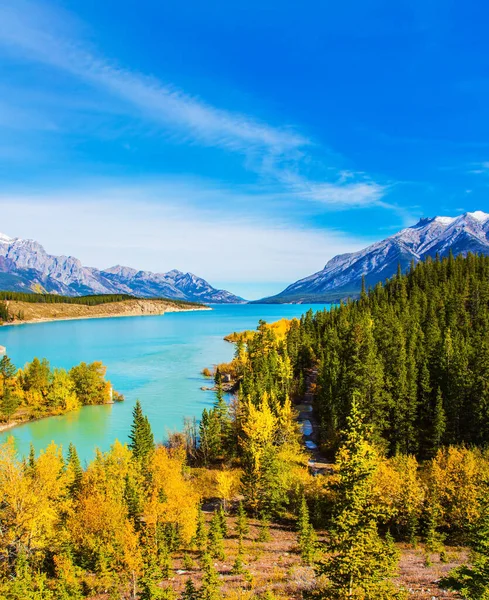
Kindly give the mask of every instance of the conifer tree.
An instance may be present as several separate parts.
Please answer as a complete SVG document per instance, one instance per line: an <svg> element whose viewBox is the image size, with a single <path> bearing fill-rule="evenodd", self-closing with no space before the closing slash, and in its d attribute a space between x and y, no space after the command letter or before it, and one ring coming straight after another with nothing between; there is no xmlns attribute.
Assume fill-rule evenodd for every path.
<svg viewBox="0 0 489 600"><path fill-rule="evenodd" d="M163 591L159 585L158 585L162 579L155 554L150 551L145 562L143 574L140 580L140 589L139 600L162 600L163 596Z"/></svg>
<svg viewBox="0 0 489 600"><path fill-rule="evenodd" d="M182 600L199 600L199 593L196 587L191 578L187 578L185 585L185 589L182 596Z"/></svg>
<svg viewBox="0 0 489 600"><path fill-rule="evenodd" d="M208 550L212 558L220 560L224 560L225 556L224 552L223 537L220 518L218 514L219 513L215 513L212 518L210 525L209 532L209 539Z"/></svg>
<svg viewBox="0 0 489 600"><path fill-rule="evenodd" d="M298 538L300 551L302 559L305 564L311 564L314 558L315 552L316 551L317 537L313 527L310 522L309 516L309 512L306 500L303 495L302 498L299 510L298 523Z"/></svg>
<svg viewBox="0 0 489 600"><path fill-rule="evenodd" d="M32 473L35 469L36 461L35 450L33 445L31 441L30 446L29 452L28 463L29 469L30 469Z"/></svg>
<svg viewBox="0 0 489 600"><path fill-rule="evenodd" d="M228 531L226 515L223 507L221 503L217 512L218 517L223 538L226 538L228 535Z"/></svg>
<svg viewBox="0 0 489 600"><path fill-rule="evenodd" d="M376 470L377 455L374 449L367 440L367 432L357 405L357 401L354 396L351 412L347 420L347 428L344 442L338 453L337 460L337 469L338 479L334 487L337 495L330 536L324 547L329 556L318 565L318 571L326 575L331 583L329 593L331 598L350 599L362 594L369 598L390 587L388 577L393 574L396 564L396 558L391 546L380 538L377 522L379 515L373 495L373 476ZM395 598L395 590L389 589L390 596Z"/></svg>
<svg viewBox="0 0 489 600"><path fill-rule="evenodd" d="M433 413L431 433L431 442L430 455L434 456L439 448L441 447L446 428L446 417L443 405L443 396L440 388L438 388Z"/></svg>
<svg viewBox="0 0 489 600"><path fill-rule="evenodd" d="M68 449L67 463L68 467L71 471L72 477L72 481L70 485L70 492L72 496L76 496L79 491L80 491L82 482L83 472L76 448L71 442Z"/></svg>
<svg viewBox="0 0 489 600"><path fill-rule="evenodd" d="M260 528L259 533L257 539L258 542L266 542L270 541L270 523L267 515L263 510L260 514Z"/></svg>
<svg viewBox="0 0 489 600"><path fill-rule="evenodd" d="M0 409L3 416L4 416L8 423L16 411L19 403L17 397L12 393L10 385L7 382L4 386L3 392L0 404Z"/></svg>
<svg viewBox="0 0 489 600"><path fill-rule="evenodd" d="M206 552L208 543L208 534L203 511L200 508L197 517L197 524L195 536L195 544L198 550L202 553Z"/></svg>
<svg viewBox="0 0 489 600"><path fill-rule="evenodd" d="M8 381L14 377L17 372L17 370L15 366L12 362L10 358L5 354L0 361L0 373L2 380L4 386Z"/></svg>
<svg viewBox="0 0 489 600"><path fill-rule="evenodd" d="M138 399L133 411L133 422L131 428L131 432L129 436L130 441L129 446L133 452L134 457L139 461L143 462L147 459L149 455L154 449L154 439L149 422L146 416L143 415L141 404Z"/></svg>
<svg viewBox="0 0 489 600"><path fill-rule="evenodd" d="M237 535L241 541L249 532L249 528L247 516L243 505L241 501L240 501L238 506L238 510L236 523L236 527Z"/></svg>
<svg viewBox="0 0 489 600"><path fill-rule="evenodd" d="M202 586L200 592L200 598L203 600L220 600L219 583L219 576L212 562L211 556L207 553L205 553L202 558Z"/></svg>

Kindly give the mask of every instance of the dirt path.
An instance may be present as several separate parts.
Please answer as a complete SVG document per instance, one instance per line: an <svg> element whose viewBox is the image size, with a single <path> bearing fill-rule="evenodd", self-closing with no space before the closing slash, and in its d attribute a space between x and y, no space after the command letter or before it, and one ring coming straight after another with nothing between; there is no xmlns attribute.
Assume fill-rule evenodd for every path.
<svg viewBox="0 0 489 600"><path fill-rule="evenodd" d="M331 461L321 454L317 444L319 439L318 432L319 426L313 409L314 396L318 374L317 369L312 369L308 371L305 382L306 390L301 404L297 406L299 413L298 420L302 425L303 430L304 444L309 455L310 455L309 466L312 473L316 475L329 473L333 470Z"/></svg>

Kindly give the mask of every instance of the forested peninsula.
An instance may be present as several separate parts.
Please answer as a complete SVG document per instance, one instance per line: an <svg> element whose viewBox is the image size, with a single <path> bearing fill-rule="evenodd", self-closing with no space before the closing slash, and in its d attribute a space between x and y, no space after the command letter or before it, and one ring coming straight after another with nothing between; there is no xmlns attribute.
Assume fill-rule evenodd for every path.
<svg viewBox="0 0 489 600"><path fill-rule="evenodd" d="M234 336L237 354L228 368L236 382L237 394L227 403L222 390L221 370L216 371L216 398L212 408L204 410L201 420L188 419L182 432L171 434L165 444L157 444L140 403L135 404L129 445L116 444L83 469L73 446L65 453L54 445L22 462L8 443L0 449L0 594L9 600L67 599L266 600L375 600L451 598L482 600L489 598L489 425L489 257L469 256L423 262L370 290L363 289L359 300L271 326L261 321L256 331ZM295 407L311 400L317 427L318 450L330 464L320 477L310 471Z"/></svg>
<svg viewBox="0 0 489 600"><path fill-rule="evenodd" d="M106 368L100 361L89 364L83 362L67 371L63 369L51 368L47 360L35 358L21 369L17 368L5 354L0 361L1 394L0 399L0 431L7 429L24 422L45 417L63 414L87 405L106 404L123 400L122 396L112 389L110 382L105 379Z"/></svg>
<svg viewBox="0 0 489 600"><path fill-rule="evenodd" d="M211 310L207 306L198 303L162 298L140 298L128 295L118 294L79 296L62 296L55 294L46 294L11 292L0 292L0 321L4 325L62 320L132 316L144 316L159 315L169 312L173 312L197 310Z"/></svg>

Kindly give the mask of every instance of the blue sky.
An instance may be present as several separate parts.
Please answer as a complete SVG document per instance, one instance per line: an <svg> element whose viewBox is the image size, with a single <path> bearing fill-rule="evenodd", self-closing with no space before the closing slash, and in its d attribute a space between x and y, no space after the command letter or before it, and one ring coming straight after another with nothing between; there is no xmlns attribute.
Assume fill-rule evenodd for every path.
<svg viewBox="0 0 489 600"><path fill-rule="evenodd" d="M255 1L168 1L22 0L0 0L0 229L9 235L36 238L52 253L73 254L89 265L104 267L119 263L160 272L176 268L203 276L212 283L252 299L276 292L295 280L318 270L335 254L355 250L415 222L420 216L453 215L469 210L489 210L489 44L486 28L489 10L484 2L416 1L403 2Z"/></svg>

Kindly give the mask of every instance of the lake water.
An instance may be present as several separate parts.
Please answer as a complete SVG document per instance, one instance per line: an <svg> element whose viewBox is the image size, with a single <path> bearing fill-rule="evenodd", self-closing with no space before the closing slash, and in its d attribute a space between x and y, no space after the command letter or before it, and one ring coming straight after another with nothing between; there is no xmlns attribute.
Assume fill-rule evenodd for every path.
<svg viewBox="0 0 489 600"><path fill-rule="evenodd" d="M0 345L6 346L8 355L18 367L35 357L47 358L52 366L68 368L80 362L102 361L107 367L107 376L116 390L124 394L125 402L112 405L85 407L78 411L25 424L0 434L0 443L13 435L20 454L27 454L31 441L38 452L52 441L66 448L70 442L74 443L82 459L92 459L96 447L106 451L115 440L127 441L132 419L132 412L136 399L140 399L144 411L151 423L156 440L163 440L167 432L182 428L184 416L200 416L203 409L214 404L214 394L199 389L210 382L199 374L204 367L231 360L235 347L223 340L225 334L246 329L255 329L260 319L272 322L282 318L298 317L309 309L320 310L322 306L292 305L219 305L209 311L170 313L161 316L131 317L52 322L4 327L0 328Z"/></svg>

